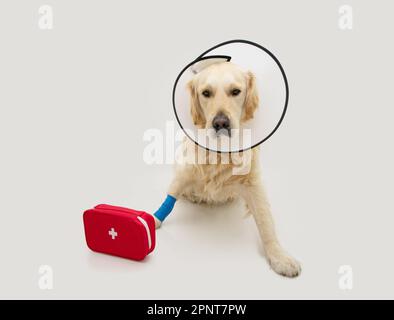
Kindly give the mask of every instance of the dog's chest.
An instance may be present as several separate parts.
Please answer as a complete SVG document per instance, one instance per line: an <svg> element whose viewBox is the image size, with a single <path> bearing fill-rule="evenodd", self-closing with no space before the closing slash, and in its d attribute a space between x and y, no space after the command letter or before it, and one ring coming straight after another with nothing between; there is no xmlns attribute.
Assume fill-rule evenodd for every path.
<svg viewBox="0 0 394 320"><path fill-rule="evenodd" d="M206 165L195 170L193 174L194 178L189 187L189 192L186 192L185 196L194 202L217 203L224 203L236 197L235 192L237 182L232 181L231 166L223 167L224 166Z"/></svg>

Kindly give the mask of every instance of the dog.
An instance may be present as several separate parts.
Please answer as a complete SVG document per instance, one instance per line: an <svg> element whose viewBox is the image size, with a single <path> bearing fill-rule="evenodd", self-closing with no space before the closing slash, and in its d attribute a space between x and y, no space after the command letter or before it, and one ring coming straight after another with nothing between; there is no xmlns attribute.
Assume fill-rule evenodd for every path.
<svg viewBox="0 0 394 320"><path fill-rule="evenodd" d="M226 203L240 197L244 200L248 211L253 216L258 228L263 245L265 255L272 269L279 274L288 277L294 277L300 275L301 267L297 261L285 252L277 238L269 204L261 182L258 155L258 147L242 152L243 156L249 160L247 174L234 174L234 169L246 165L228 158L223 161L223 154L209 151L195 144L195 142L186 137L182 144L184 150L190 151L194 154L204 154L204 159L212 160L203 163L181 163L177 165L174 178L170 185L168 193L177 199L185 199L197 203L203 203L214 205ZM210 129L217 133L218 138L222 135L231 135L231 130L242 128L243 124L252 119L259 104L259 96L256 86L256 78L252 72L243 70L232 62L227 61L213 64L208 66L193 76L187 86L190 94L190 108L191 116L196 127L200 129ZM160 227L161 222L156 219L156 228ZM217 161L212 163L213 158Z"/></svg>

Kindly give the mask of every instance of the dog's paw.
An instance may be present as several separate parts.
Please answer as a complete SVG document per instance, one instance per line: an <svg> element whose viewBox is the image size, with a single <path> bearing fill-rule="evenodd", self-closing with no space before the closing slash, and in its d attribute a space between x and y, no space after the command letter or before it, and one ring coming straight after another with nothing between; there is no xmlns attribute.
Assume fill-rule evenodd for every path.
<svg viewBox="0 0 394 320"><path fill-rule="evenodd" d="M155 227L156 229L160 228L160 227L162 223L161 221L154 216L153 215L155 222Z"/></svg>
<svg viewBox="0 0 394 320"><path fill-rule="evenodd" d="M298 276L301 272L301 266L299 262L290 256L285 252L281 249L276 249L267 252L267 259L272 269L277 273L283 276L290 277L294 277Z"/></svg>

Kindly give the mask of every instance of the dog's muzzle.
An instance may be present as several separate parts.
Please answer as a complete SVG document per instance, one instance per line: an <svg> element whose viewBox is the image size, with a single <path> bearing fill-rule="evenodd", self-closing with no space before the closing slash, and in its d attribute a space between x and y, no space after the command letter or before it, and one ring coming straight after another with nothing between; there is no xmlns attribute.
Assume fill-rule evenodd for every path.
<svg viewBox="0 0 394 320"><path fill-rule="evenodd" d="M213 118L212 122L212 126L215 130L217 135L219 135L223 133L229 135L227 136L231 136L231 130L230 119L223 113L219 113Z"/></svg>

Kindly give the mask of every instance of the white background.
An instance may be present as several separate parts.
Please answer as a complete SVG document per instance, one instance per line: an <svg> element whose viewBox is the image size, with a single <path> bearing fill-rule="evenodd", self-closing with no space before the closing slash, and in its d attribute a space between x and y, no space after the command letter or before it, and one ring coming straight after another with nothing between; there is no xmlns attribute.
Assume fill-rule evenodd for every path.
<svg viewBox="0 0 394 320"><path fill-rule="evenodd" d="M353 6L354 30L343 31L338 28L338 9L342 1L202 1L191 3L187 1L33 1L2 1L0 7L0 137L1 153L0 162L1 228L0 298L224 298L393 298L393 224L393 119L392 78L393 72L392 15L393 7L390 1L345 1ZM150 128L164 129L167 120L173 120L171 101L172 84L180 69L204 50L218 43L235 38L249 39L266 47L279 58L288 76L290 88L289 108L282 127L261 149L264 180L272 206L280 240L286 249L302 262L303 272L297 279L287 279L276 275L265 262L256 229L251 219L243 220L243 207L238 203L215 210L180 202L157 235L157 249L143 262L133 262L90 252L84 242L82 211L98 203L123 205L152 212L161 204L172 175L171 165L148 165L143 160L143 133ZM38 7L44 4L52 5L54 12L54 30L38 29ZM40 290L38 268L44 264L52 266L54 274L54 290ZM340 265L352 265L354 275L352 291L342 291L338 285Z"/></svg>

